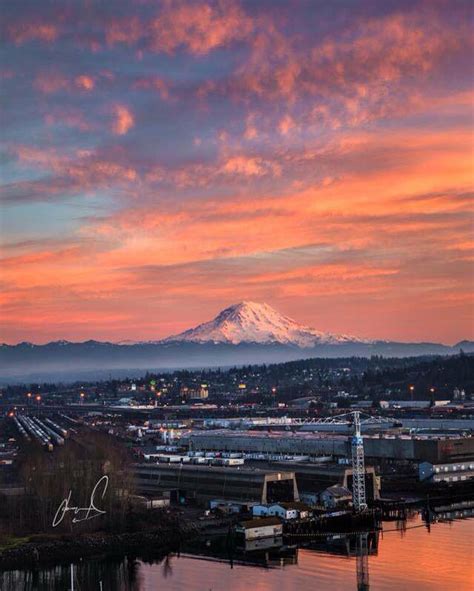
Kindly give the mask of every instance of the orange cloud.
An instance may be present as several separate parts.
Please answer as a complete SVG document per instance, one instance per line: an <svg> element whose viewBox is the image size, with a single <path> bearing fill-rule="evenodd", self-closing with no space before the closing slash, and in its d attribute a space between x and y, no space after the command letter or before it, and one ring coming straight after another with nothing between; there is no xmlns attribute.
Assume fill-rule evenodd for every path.
<svg viewBox="0 0 474 591"><path fill-rule="evenodd" d="M105 37L107 45L124 44L130 46L143 42L149 50L156 52L173 53L182 48L193 54L201 55L228 44L248 38L255 26L252 20L237 3L229 0L220 0L216 2L176 0L164 0L161 4L161 10L150 20L142 20L135 16L130 18L115 19L105 24Z"/></svg>
<svg viewBox="0 0 474 591"><path fill-rule="evenodd" d="M60 109L56 108L44 116L45 123L50 126L59 124L85 132L94 129L94 124L87 120L81 111L77 109Z"/></svg>
<svg viewBox="0 0 474 591"><path fill-rule="evenodd" d="M67 78L56 72L51 71L49 72L45 72L38 74L34 82L34 87L42 93L45 94L52 94L58 92L58 91L67 89L69 86L69 81Z"/></svg>
<svg viewBox="0 0 474 591"><path fill-rule="evenodd" d="M280 121L278 127L279 130L282 135L286 135L295 127L295 123L292 117L287 114Z"/></svg>
<svg viewBox="0 0 474 591"><path fill-rule="evenodd" d="M355 20L344 30L337 31L337 37L315 38L312 47L302 46L291 36L283 34L268 22L252 34L250 56L237 67L230 78L202 83L196 94L202 99L208 95L227 96L239 102L248 103L252 96L256 100L278 102L284 100L290 105L298 103L300 107L299 123L305 128L312 126L320 130L322 124L334 130L344 126L356 127L384 117L424 111L427 101L413 90L413 76L422 80L450 55L455 55L463 45L472 48L474 43L468 26L462 26L455 30L446 26L443 18L435 8L427 10L393 14L384 17ZM288 133L290 120L283 118L278 126L282 134ZM304 99L315 98L305 105Z"/></svg>
<svg viewBox="0 0 474 591"><path fill-rule="evenodd" d="M10 26L8 29L9 38L17 45L21 45L30 41L38 40L47 43L55 41L58 36L58 29L56 25L48 23L26 23L26 22Z"/></svg>
<svg viewBox="0 0 474 591"><path fill-rule="evenodd" d="M18 158L20 164L29 169L37 169L48 174L36 180L13 183L8 187L9 191L3 190L3 200L12 202L59 199L66 194L92 194L100 188L108 188L112 191L125 186L131 191L140 178L137 171L132 167L106 155L86 150L80 150L71 154L52 149L48 150L19 145L10 147L10 151Z"/></svg>
<svg viewBox="0 0 474 591"><path fill-rule="evenodd" d="M246 38L253 30L253 22L242 10L237 3L226 0L222 0L213 4L205 2L184 2L180 0L167 0L163 9L157 18L150 23L150 48L154 51L161 51L172 53L182 47L195 54L204 54L218 47Z"/></svg>
<svg viewBox="0 0 474 591"><path fill-rule="evenodd" d="M264 160L260 158L249 157L245 156L232 156L223 165L221 170L225 173L242 175L245 176L260 176L267 173L268 169Z"/></svg>
<svg viewBox="0 0 474 591"><path fill-rule="evenodd" d="M113 20L105 24L105 37L108 45L120 44L133 45L143 37L145 25L136 17L131 17L118 20Z"/></svg>
<svg viewBox="0 0 474 591"><path fill-rule="evenodd" d="M166 100L169 99L169 85L166 81L161 78L156 76L150 77L142 77L138 79L134 82L132 87L137 90L154 90L158 92L162 99Z"/></svg>
<svg viewBox="0 0 474 591"><path fill-rule="evenodd" d="M28 243L7 248L0 296L12 321L4 321L13 335L29 330L61 336L123 337L123 322L139 338L164 336L195 321L188 305L195 301L203 320L222 305L243 298L268 300L286 312L323 329L380 337L449 340L469 335L471 298L466 279L472 272L472 139L469 128L473 92L452 89L458 74L442 79L447 67L459 68L471 48L467 24L454 27L443 20L438 4L423 3L420 9L344 21L344 28L307 38L279 18L284 10L271 17L254 8L251 16L236 1L168 1L152 7L145 21L145 4L130 17L100 19L94 32L79 32L72 41L99 53L77 71L45 69L31 73L38 106L35 123L45 121L34 146L6 145L16 170L3 187L3 199L10 204L69 200L82 209L70 219L75 239L61 245ZM147 118L159 102L163 117L182 117L169 154L161 143L153 150L153 132ZM71 15L59 17L54 29L17 35L18 45L35 39L48 44L65 35ZM109 71L110 54L114 51L135 60L129 69ZM165 53L152 72L149 52ZM117 138L99 136L105 124ZM208 55L218 49L217 68ZM174 77L173 62L180 66L187 65ZM111 119L100 121L108 104ZM163 145L171 131L164 124Z"/></svg>
<svg viewBox="0 0 474 591"><path fill-rule="evenodd" d="M62 91L73 93L77 92L77 89L88 92L94 89L96 85L97 77L84 74L73 77L67 76L60 72L53 70L41 71L36 75L32 85L40 92L44 94L53 94ZM111 79L110 73L106 72L102 72L98 75L107 81Z"/></svg>
<svg viewBox="0 0 474 591"><path fill-rule="evenodd" d="M113 112L115 119L112 125L112 130L114 134L119 135L123 135L127 134L129 130L133 128L135 121L134 116L130 109L127 106L118 104L113 107Z"/></svg>
<svg viewBox="0 0 474 591"><path fill-rule="evenodd" d="M84 90L89 91L93 89L95 85L95 83L94 79L90 76L84 75L82 75L75 78L75 85L80 89Z"/></svg>
<svg viewBox="0 0 474 591"><path fill-rule="evenodd" d="M255 140L258 136L258 131L256 125L256 113L250 113L246 119L246 123L244 135L244 138L248 140Z"/></svg>

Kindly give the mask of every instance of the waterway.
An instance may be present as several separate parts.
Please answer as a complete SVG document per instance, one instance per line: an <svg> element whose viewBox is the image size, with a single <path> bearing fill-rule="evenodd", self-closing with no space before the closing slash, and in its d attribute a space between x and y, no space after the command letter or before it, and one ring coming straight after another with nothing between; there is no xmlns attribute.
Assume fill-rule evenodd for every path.
<svg viewBox="0 0 474 591"><path fill-rule="evenodd" d="M187 550L148 562L135 558L118 557L114 560L88 560L74 565L75 590L80 591L235 591L315 591L399 591L472 591L474 587L474 518L458 519L426 525L417 514L403 522L384 522L382 532L365 536L339 536L321 539L298 547L235 554L230 561L223 547L204 546L200 556ZM0 591L65 591L70 589L70 566L58 566L36 572L20 571L0 573Z"/></svg>

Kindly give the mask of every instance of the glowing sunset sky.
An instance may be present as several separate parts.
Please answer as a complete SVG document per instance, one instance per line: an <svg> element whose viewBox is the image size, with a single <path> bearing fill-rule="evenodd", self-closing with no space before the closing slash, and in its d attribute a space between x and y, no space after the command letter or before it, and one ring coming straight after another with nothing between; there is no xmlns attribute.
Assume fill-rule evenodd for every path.
<svg viewBox="0 0 474 591"><path fill-rule="evenodd" d="M3 3L1 77L2 100L1 311L0 341L159 339L211 318L223 307L244 299L266 302L299 321L322 330L398 340L433 340L451 343L473 337L472 198L473 164L472 13L470 1L335 0L147 1L71 1L57 2L17 0Z"/></svg>

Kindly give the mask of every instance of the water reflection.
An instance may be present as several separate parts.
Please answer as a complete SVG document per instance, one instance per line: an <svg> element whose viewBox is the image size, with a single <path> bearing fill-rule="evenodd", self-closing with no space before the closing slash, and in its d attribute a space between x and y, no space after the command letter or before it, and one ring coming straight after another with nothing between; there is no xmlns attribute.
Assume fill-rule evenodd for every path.
<svg viewBox="0 0 474 591"><path fill-rule="evenodd" d="M369 580L369 563L368 559L369 555L377 556L380 532L362 532L352 535L337 535L329 536L312 541L304 546L307 548L341 556L356 557L356 578L357 584L356 589L359 591L369 591L370 587Z"/></svg>
<svg viewBox="0 0 474 591"><path fill-rule="evenodd" d="M111 559L103 560L89 560L72 565L75 584L78 590L94 590L141 591L143 587L143 576L140 571L141 562L135 559L121 557L115 560ZM63 591L70 590L71 567L63 565L36 571L11 571L0 575L0 590L5 591Z"/></svg>
<svg viewBox="0 0 474 591"><path fill-rule="evenodd" d="M465 505L453 507L441 507L434 511L411 517L406 521L384 523L384 532L365 532L349 535L328 535L302 541L297 545L280 537L253 541L239 548L230 537L214 538L183 547L179 553L166 556L153 556L147 548L146 557L122 557L83 561L75 565L76 589L91 591L143 591L156 588L174 590L184 589L238 591L246 588L249 575L255 583L254 591L268 591L277 588L287 591L297 588L307 591L316 587L322 591L345 590L369 591L372 585L373 589L398 589L402 585L405 591L429 589L439 591L471 589L474 520L445 522L455 516L469 516L471 508ZM70 589L70 566L64 565L38 571L19 571L0 574L0 590L5 591L65 591Z"/></svg>

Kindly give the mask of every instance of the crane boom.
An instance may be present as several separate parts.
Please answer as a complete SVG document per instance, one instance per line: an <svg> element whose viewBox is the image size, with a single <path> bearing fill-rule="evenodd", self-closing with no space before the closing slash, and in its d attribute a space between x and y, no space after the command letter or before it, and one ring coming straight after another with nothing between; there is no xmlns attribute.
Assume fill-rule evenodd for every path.
<svg viewBox="0 0 474 591"><path fill-rule="evenodd" d="M361 432L361 426L376 425L381 425L392 426L396 422L390 418L373 415L361 415L361 411L353 411L348 413L322 418L306 419L294 420L295 423L301 425L337 425L346 424L347 426L352 425L353 429L353 435L351 441L351 448L353 479L352 493L353 501L353 507L358 513L367 510L365 475L364 444Z"/></svg>

